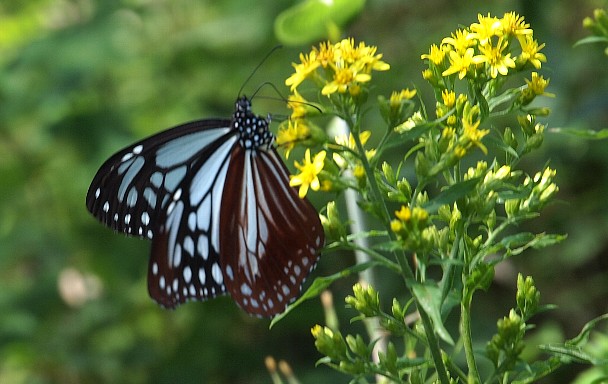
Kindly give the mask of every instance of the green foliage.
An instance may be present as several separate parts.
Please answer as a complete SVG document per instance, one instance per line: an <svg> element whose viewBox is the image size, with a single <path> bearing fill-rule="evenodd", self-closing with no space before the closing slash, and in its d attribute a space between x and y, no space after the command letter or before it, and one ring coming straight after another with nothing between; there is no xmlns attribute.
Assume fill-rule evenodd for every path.
<svg viewBox="0 0 608 384"><path fill-rule="evenodd" d="M522 223L537 218L558 192L555 170L546 165L529 175L518 165L542 145L546 126L538 121L548 115L548 108L531 104L540 96L555 97L544 90L550 83L536 72L546 60L544 46L533 39L533 31L523 18L511 11L501 18L479 15L478 22L457 31L422 56L429 68L422 72L435 94L435 117L422 102L417 110L412 100L418 90L394 91L390 97L379 97L377 106L386 126L371 129L364 119L371 108L368 97L374 78L390 68L376 48L347 38L337 43L323 43L301 56L286 84L291 87L290 102L318 104L324 113L340 120L347 130L324 143L308 140L309 126L319 126L317 114L309 117L295 106L291 121L280 128L278 138L288 152L298 145L306 147L306 158L323 158L323 166L299 167L298 180L315 180L305 187L340 194L347 185L359 194L358 206L376 220L374 231L347 235L337 206L331 202L323 222L330 235L328 248L354 248L377 261L386 258L397 268L389 268L405 282L400 294L410 298L405 307L394 297L391 313L382 311L382 296L372 281L355 284L345 303L357 313L351 321L362 320L368 328L378 323L391 337L371 333L368 345L360 334L343 336L338 329L316 326L312 330L318 352L326 356L318 361L352 377L354 382L365 382L375 374L394 382L532 382L553 372L576 356L579 362L591 362L587 355L565 343L543 349L553 355L528 363L522 357L532 316L551 307L540 305L540 295L531 277L517 279L516 307L497 322L497 332L487 343L485 357L493 364L493 371L481 372L478 367L479 354L474 351L472 308L478 291L490 289L498 265L514 256L562 242L566 236L517 230ZM395 167L383 158L387 146L394 150L401 148L401 158ZM445 320L459 305L457 341ZM463 370L454 362L461 346L467 366ZM379 241L378 253L363 246L371 240ZM381 132L374 148L368 144L372 132ZM400 171L407 167L414 170L407 176ZM516 124L514 128L504 123L506 117ZM375 343L384 345L374 352ZM397 353L396 340L402 345Z"/></svg>

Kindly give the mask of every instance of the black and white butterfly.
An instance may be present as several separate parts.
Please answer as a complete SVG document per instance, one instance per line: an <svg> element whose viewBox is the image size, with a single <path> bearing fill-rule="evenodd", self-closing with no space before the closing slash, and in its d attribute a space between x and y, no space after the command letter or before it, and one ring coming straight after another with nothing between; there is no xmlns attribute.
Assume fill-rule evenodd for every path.
<svg viewBox="0 0 608 384"><path fill-rule="evenodd" d="M87 195L87 208L95 217L110 228L127 234L152 239L152 247L148 271L148 287L151 297L164 307L173 308L187 300L203 300L228 293L240 307L250 314L261 316L273 316L282 312L300 294L302 283L315 265L324 242L324 233L317 213L309 201L299 198L297 191L289 185L289 173L273 145L274 137L268 128L270 119L252 114L250 100L243 96L236 101L236 107L231 120L210 119L196 121L177 126L142 140L116 153L102 165L92 182Z"/></svg>

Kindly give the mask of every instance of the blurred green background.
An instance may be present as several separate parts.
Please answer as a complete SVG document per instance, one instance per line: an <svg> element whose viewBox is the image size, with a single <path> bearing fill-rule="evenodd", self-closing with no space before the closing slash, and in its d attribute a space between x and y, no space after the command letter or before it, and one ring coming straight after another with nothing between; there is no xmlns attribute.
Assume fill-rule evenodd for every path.
<svg viewBox="0 0 608 384"><path fill-rule="evenodd" d="M88 214L84 202L88 184L105 158L134 140L182 122L205 117L228 117L240 88L262 58L278 43L272 27L276 16L296 2L269 0L248 1L236 0L0 0L0 383L270 383L264 364L267 354L288 361L302 383L348 382L347 378L313 365L318 358L309 329L324 318L319 303L311 300L269 331L268 320L247 317L227 298L185 305L174 311L161 310L147 295L146 278L149 243L112 233ZM420 74L424 66L419 57L460 25L476 21L477 13L498 15L514 10L525 16L540 43L545 41L548 61L541 73L552 80L548 90L558 97L544 100L554 112L546 121L549 127L608 128L608 60L601 45L572 46L575 41L587 35L580 23L597 7L607 7L606 0L563 1L371 0L341 33L377 46L393 69L379 76L375 92L383 94L415 84L428 93ZM540 169L548 157L558 172L559 202L548 207L543 216L529 224L531 230L570 234L567 243L541 251L530 251L502 267L493 288L480 296L475 308L477 337L491 335L497 318L505 315L514 302L516 270L534 275L544 303L556 303L559 309L543 314L531 336L545 343L573 337L584 323L608 310L608 142L590 141L549 133L541 150L526 164L532 170ZM299 52L309 50L311 44L285 48L273 54L245 86L244 94L251 94L261 83L270 82L286 94L283 84ZM258 113L287 114L273 89L268 87L261 92L275 99L256 98L254 108ZM313 276L328 275L353 262L351 255L323 257ZM342 306L353 280L336 283L333 289L345 332L353 332L346 319L354 314ZM571 365L544 383L569 383L587 367ZM402 289L388 286L387 294Z"/></svg>

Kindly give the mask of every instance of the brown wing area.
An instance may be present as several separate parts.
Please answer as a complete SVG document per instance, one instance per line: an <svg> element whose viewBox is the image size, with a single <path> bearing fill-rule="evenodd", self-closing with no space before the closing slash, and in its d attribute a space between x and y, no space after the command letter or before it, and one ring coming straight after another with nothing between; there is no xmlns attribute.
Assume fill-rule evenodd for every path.
<svg viewBox="0 0 608 384"><path fill-rule="evenodd" d="M220 261L227 290L241 308L252 315L271 317L284 311L287 305L300 295L302 284L315 265L324 242L324 233L318 214L308 200L300 199L296 190L290 187L288 172L275 150L246 150L238 146L233 152L222 198L220 224Z"/></svg>

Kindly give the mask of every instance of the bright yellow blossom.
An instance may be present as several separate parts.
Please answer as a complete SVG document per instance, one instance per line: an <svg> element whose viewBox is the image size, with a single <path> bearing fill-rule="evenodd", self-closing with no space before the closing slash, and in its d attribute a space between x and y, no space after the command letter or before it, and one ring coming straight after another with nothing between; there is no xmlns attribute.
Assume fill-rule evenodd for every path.
<svg viewBox="0 0 608 384"><path fill-rule="evenodd" d="M432 44L430 48L429 54L425 54L421 55L421 60L427 59L433 63L433 64L438 65L442 63L448 50L446 46L442 44L440 48L436 44Z"/></svg>
<svg viewBox="0 0 608 384"><path fill-rule="evenodd" d="M277 133L276 140L276 144L280 147L285 148L285 157L288 158L291 151L295 146L297 142L305 139L309 137L310 133L310 129L303 120L299 119L292 120L290 119L287 123L287 125L283 124L279 129Z"/></svg>
<svg viewBox="0 0 608 384"><path fill-rule="evenodd" d="M308 76L318 68L320 64L316 57L316 52L312 51L309 55L300 54L300 64L292 64L295 70L295 71L287 80L286 78L285 84L290 87L291 91L294 91L298 85L304 81Z"/></svg>
<svg viewBox="0 0 608 384"><path fill-rule="evenodd" d="M346 134L335 136L334 141L335 139L336 144L346 147L353 151L357 151L356 144L352 132L347 136ZM337 165L341 168L345 168L348 166L348 162L344 155L338 153L334 153L333 158ZM362 131L359 135L359 139L362 145L365 145L371 135L371 131ZM373 149L364 151L367 159L371 159L375 155L376 151Z"/></svg>
<svg viewBox="0 0 608 384"><path fill-rule="evenodd" d="M368 73L360 73L355 66L350 66L346 68L336 68L334 75L333 80L325 85L321 92L324 95L329 95L337 92L340 93L344 93L348 90L349 86L353 85L356 83L368 82L372 78Z"/></svg>
<svg viewBox="0 0 608 384"><path fill-rule="evenodd" d="M391 67L388 64L380 60L382 58L382 54L376 54L377 47L373 46L367 46L361 41L358 46L355 47L355 43L353 38L349 39L344 39L335 45L336 56L349 65L354 64L362 65L364 71L368 73L372 70L382 71L387 70Z"/></svg>
<svg viewBox="0 0 608 384"><path fill-rule="evenodd" d="M288 100L287 107L292 109L292 113L290 117L293 120L304 118L307 112L307 108L306 108L309 104L307 100L302 97L298 92L298 91L294 89L292 94L288 96Z"/></svg>
<svg viewBox="0 0 608 384"><path fill-rule="evenodd" d="M536 72L532 72L532 80L525 79L529 89L536 95L543 95L548 96L553 98L554 94L544 92L545 88L549 85L549 79L545 79Z"/></svg>
<svg viewBox="0 0 608 384"><path fill-rule="evenodd" d="M479 44L483 46L484 45L491 43L491 37L498 36L502 35L503 27L500 20L496 17L491 17L488 13L488 16L483 16L480 14L478 14L478 19L479 23L473 23L470 27L471 33L469 34L469 38L478 40Z"/></svg>
<svg viewBox="0 0 608 384"><path fill-rule="evenodd" d="M401 206L401 208L399 211L395 211L395 216L399 219L403 221L409 221L411 218L412 213L410 208L405 206Z"/></svg>
<svg viewBox="0 0 608 384"><path fill-rule="evenodd" d="M331 63L335 62L335 52L334 45L329 42L323 42L319 44L319 48L313 46L313 51L316 54L317 60L322 67L325 68Z"/></svg>
<svg viewBox="0 0 608 384"><path fill-rule="evenodd" d="M480 61L488 64L491 78L496 78L499 73L505 77L508 73L509 68L515 68L515 62L511 57L510 53L503 55L503 52L509 43L501 37L495 46L491 44L483 45L479 47L481 53L482 53Z"/></svg>
<svg viewBox="0 0 608 384"><path fill-rule="evenodd" d="M469 143L478 147L487 155L487 149L480 140L490 132L488 129L482 130L478 129L481 121L479 119L473 120L472 114L467 117L463 117L462 121L463 125L463 134L464 138L468 140Z"/></svg>
<svg viewBox="0 0 608 384"><path fill-rule="evenodd" d="M542 53L538 52L546 45L544 43L539 46L537 41L533 39L532 35L526 35L524 39L519 39L522 50L522 52L519 59L525 62L529 62L537 69L541 69L541 62L546 62L546 56Z"/></svg>
<svg viewBox="0 0 608 384"><path fill-rule="evenodd" d="M451 108L455 106L456 99L456 95L454 91L451 91L447 89L443 90L441 95L442 97L443 103L446 107Z"/></svg>
<svg viewBox="0 0 608 384"><path fill-rule="evenodd" d="M295 166L300 172L299 174L290 176L290 186L300 186L299 191L299 198L305 198L309 188L316 191L320 189L320 182L318 176L323 169L326 152L322 151L316 154L311 162L310 149L306 149L304 161L302 164L296 161Z"/></svg>
<svg viewBox="0 0 608 384"><path fill-rule="evenodd" d="M450 67L443 72L442 71L442 76L448 76L457 73L460 80L466 76L467 72L472 65L479 63L483 61L480 56L474 56L474 48L467 48L465 52L461 55L455 51L449 51Z"/></svg>
<svg viewBox="0 0 608 384"><path fill-rule="evenodd" d="M502 27L503 33L506 35L513 35L517 36L526 35L531 35L534 31L528 27L530 27L530 25L524 21L524 17L514 12L509 12L504 14L503 18L500 20Z"/></svg>
<svg viewBox="0 0 608 384"><path fill-rule="evenodd" d="M443 38L442 43L442 50L448 51L450 47L443 47L445 45L449 45L453 47L453 49L462 54L470 47L474 44L474 40L466 30L460 29L451 34L451 37Z"/></svg>
<svg viewBox="0 0 608 384"><path fill-rule="evenodd" d="M393 91L389 99L389 103L392 109L393 108L398 108L401 104L403 100L409 100L411 99L416 95L417 91L416 89L412 90L408 89L404 89L400 91Z"/></svg>

